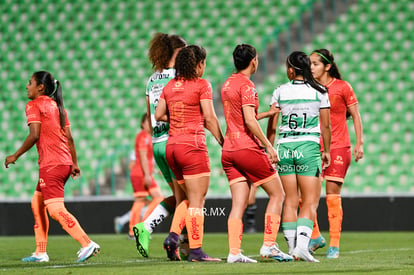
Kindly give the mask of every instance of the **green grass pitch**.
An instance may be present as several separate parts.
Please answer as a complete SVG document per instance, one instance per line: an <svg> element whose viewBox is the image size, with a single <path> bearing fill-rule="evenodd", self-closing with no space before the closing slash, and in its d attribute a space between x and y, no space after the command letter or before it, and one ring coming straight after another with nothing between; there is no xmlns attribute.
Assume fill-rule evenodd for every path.
<svg viewBox="0 0 414 275"><path fill-rule="evenodd" d="M34 250L34 237L0 237L0 273L9 274L152 274L316 274L414 274L414 232L342 232L340 259L328 259L324 257L327 247L317 251L316 257L321 263L310 263L299 261L284 263L279 263L269 259L263 261L258 254L262 242L263 234L244 234L242 245L245 254L260 261L256 264L227 264L225 260L228 252L228 243L227 234L219 233L205 233L203 249L212 256L223 258L221 263L204 263L172 262L167 259L162 243L167 234L153 234L150 246L150 258L144 258L136 252L135 241L127 239L125 235L91 235L90 237L101 246L101 253L84 263L76 263L76 254L80 245L68 235L60 236L50 236L48 243L48 254L51 262L45 263L21 263L21 258L30 255ZM286 252L287 248L282 233L278 234L278 242L281 249ZM324 236L329 240L329 234L324 231Z"/></svg>

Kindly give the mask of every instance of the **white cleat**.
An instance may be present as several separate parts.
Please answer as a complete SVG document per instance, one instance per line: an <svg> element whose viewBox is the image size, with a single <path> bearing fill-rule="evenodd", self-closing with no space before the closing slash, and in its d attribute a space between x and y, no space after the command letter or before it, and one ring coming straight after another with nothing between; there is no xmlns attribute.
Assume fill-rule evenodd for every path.
<svg viewBox="0 0 414 275"><path fill-rule="evenodd" d="M285 253L280 250L277 244L273 244L275 245L269 246L263 245L260 250L260 254L262 257L263 258L272 258L280 262L284 262L293 261L293 257Z"/></svg>
<svg viewBox="0 0 414 275"><path fill-rule="evenodd" d="M245 256L241 253L240 253L236 255L232 254L228 254L227 261L227 263L257 263L257 261L246 256Z"/></svg>
<svg viewBox="0 0 414 275"><path fill-rule="evenodd" d="M94 256L98 253L100 253L100 246L94 242L92 240L89 245L86 247L81 248L77 253L78 257L77 262L83 262L90 258L90 257Z"/></svg>
<svg viewBox="0 0 414 275"><path fill-rule="evenodd" d="M319 262L319 260L318 260L311 255L308 250L303 250L297 247L293 250L292 255L296 260L297 260L301 259L308 262Z"/></svg>
<svg viewBox="0 0 414 275"><path fill-rule="evenodd" d="M35 254L37 253L32 253L32 255L24 258L22 258L23 263L24 262L49 262L49 257L47 253L43 253Z"/></svg>

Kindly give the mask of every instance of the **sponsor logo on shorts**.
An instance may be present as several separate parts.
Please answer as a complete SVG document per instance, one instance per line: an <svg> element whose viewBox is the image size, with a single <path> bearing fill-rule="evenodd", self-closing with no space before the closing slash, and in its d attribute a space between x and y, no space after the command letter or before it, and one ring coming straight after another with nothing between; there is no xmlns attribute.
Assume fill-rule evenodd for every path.
<svg viewBox="0 0 414 275"><path fill-rule="evenodd" d="M309 166L307 165L278 165L278 172L281 173L295 172L299 172L301 173L306 172L309 170Z"/></svg>
<svg viewBox="0 0 414 275"><path fill-rule="evenodd" d="M39 178L39 183L40 187L45 187L46 186L46 182L42 179L44 178Z"/></svg>
<svg viewBox="0 0 414 275"><path fill-rule="evenodd" d="M282 159L289 159L293 158L298 159L304 158L303 152L301 151L296 150L292 150L288 149L288 150L283 152Z"/></svg>
<svg viewBox="0 0 414 275"><path fill-rule="evenodd" d="M343 165L344 165L343 159L341 155L340 157L339 154L334 161L334 164Z"/></svg>
<svg viewBox="0 0 414 275"><path fill-rule="evenodd" d="M59 217L60 215L63 219L65 224L70 228L74 227L76 223L68 214L62 211L59 211Z"/></svg>

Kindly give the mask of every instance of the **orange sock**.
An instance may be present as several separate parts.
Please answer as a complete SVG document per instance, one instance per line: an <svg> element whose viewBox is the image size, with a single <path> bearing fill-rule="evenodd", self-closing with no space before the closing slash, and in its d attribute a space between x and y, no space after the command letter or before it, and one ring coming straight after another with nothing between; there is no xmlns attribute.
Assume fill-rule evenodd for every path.
<svg viewBox="0 0 414 275"><path fill-rule="evenodd" d="M201 208L188 208L188 210L186 218L186 226L188 233L189 245L190 249L194 249L199 248L202 246L203 239L204 225L204 216L203 209Z"/></svg>
<svg viewBox="0 0 414 275"><path fill-rule="evenodd" d="M272 213L265 213L264 235L264 245L268 246L272 246L276 242L277 234L279 230L280 224L280 219L281 219L280 215L279 215Z"/></svg>
<svg viewBox="0 0 414 275"><path fill-rule="evenodd" d="M88 246L91 241L80 225L76 218L72 214L68 212L64 205L63 198L59 199L53 199L53 201L47 203L47 209L49 213L52 218L59 222L63 229L71 236L80 243L82 247Z"/></svg>
<svg viewBox="0 0 414 275"><path fill-rule="evenodd" d="M228 221L228 229L229 249L229 253L235 255L239 254L241 252L240 247L241 249L241 245L243 233L243 226L242 219L236 218L229 218Z"/></svg>
<svg viewBox="0 0 414 275"><path fill-rule="evenodd" d="M135 201L131 209L131 212L129 224L129 235L132 236L133 236L133 227L141 221L141 214L142 210L145 205L145 201Z"/></svg>
<svg viewBox="0 0 414 275"><path fill-rule="evenodd" d="M36 248L35 253L37 254L41 253L45 253L47 248L47 241L49 225L49 219L47 215L46 207L44 203L42 193L38 191L35 191L31 201L31 205L35 223L34 226L34 232L35 236Z"/></svg>
<svg viewBox="0 0 414 275"><path fill-rule="evenodd" d="M339 247L340 238L342 225L343 214L342 207L341 196L338 194L328 194L326 197L327 206L328 212L329 228L330 236L330 246L337 247Z"/></svg>
<svg viewBox="0 0 414 275"><path fill-rule="evenodd" d="M174 232L178 235L180 235L182 231L186 224L186 218L188 210L189 201L188 200L184 200L179 204L175 210L174 216L171 225L170 232Z"/></svg>
<svg viewBox="0 0 414 275"><path fill-rule="evenodd" d="M143 220L145 220L152 212L164 199L163 197L158 197L160 198L155 198L149 203L142 219Z"/></svg>
<svg viewBox="0 0 414 275"><path fill-rule="evenodd" d="M311 237L311 239L315 239L319 237L321 233L320 234L320 230L318 224L317 214L315 214L313 229Z"/></svg>

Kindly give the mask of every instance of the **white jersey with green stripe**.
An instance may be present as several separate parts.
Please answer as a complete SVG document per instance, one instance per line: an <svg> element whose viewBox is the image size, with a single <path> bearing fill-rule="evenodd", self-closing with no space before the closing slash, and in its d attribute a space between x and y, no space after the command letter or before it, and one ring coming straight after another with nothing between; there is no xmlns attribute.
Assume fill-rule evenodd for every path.
<svg viewBox="0 0 414 275"><path fill-rule="evenodd" d="M169 124L165 122L155 120L155 110L156 108L163 89L170 80L175 77L175 69L169 68L162 71L153 73L147 82L146 95L149 99L151 119L152 129L152 142L157 143L162 142L168 139Z"/></svg>
<svg viewBox="0 0 414 275"><path fill-rule="evenodd" d="M281 125L279 129L279 134L278 143L294 142L301 141L313 141L319 143L320 141L320 128L319 117L320 109L330 108L328 93L322 93L312 87L303 81L294 80L280 86L274 90L270 105L276 104L276 107L281 110Z"/></svg>

